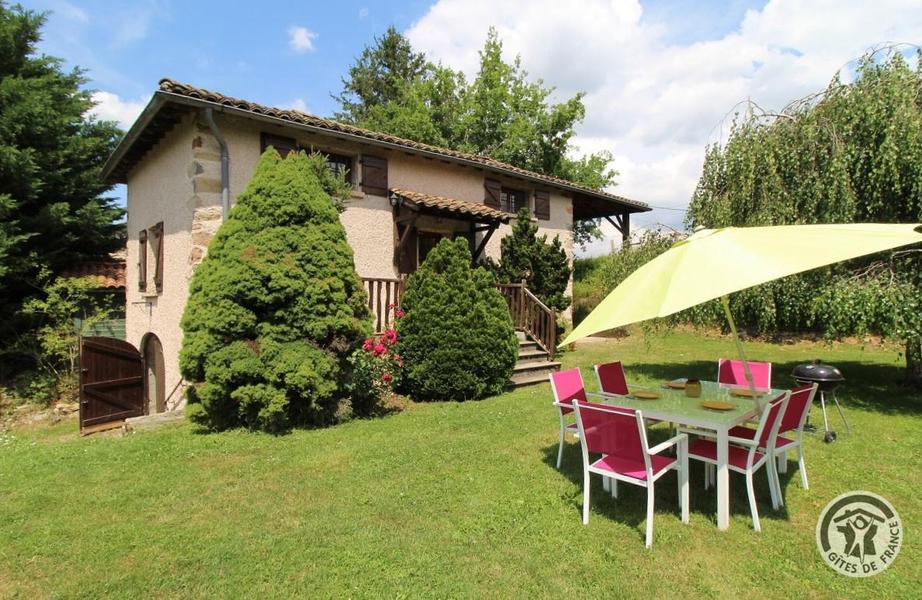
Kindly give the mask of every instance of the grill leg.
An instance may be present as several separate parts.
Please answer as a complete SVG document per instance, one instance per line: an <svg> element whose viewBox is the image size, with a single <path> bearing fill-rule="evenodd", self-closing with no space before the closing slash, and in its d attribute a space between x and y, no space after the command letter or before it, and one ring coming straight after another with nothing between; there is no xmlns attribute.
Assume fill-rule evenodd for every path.
<svg viewBox="0 0 922 600"><path fill-rule="evenodd" d="M840 404L837 399L837 396L834 390L831 393L837 409L844 424L848 433L851 433L850 428Z"/></svg>

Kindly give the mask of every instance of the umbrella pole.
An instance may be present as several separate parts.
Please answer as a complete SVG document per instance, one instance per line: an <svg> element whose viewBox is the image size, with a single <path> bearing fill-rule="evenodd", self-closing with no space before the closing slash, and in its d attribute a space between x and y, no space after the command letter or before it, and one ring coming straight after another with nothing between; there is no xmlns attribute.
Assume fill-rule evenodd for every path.
<svg viewBox="0 0 922 600"><path fill-rule="evenodd" d="M750 390L760 412L762 409L762 402L755 389L754 381L747 358L746 358L743 346L739 337L733 317L729 307L728 295L721 296L721 301L725 315L729 324L738 352L742 362L745 376L749 385Z"/></svg>

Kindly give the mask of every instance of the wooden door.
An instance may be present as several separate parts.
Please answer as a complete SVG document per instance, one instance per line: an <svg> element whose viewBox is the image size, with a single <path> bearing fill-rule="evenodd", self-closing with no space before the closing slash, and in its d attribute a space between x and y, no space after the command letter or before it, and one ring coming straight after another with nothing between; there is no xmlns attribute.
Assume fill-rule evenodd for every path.
<svg viewBox="0 0 922 600"><path fill-rule="evenodd" d="M80 395L80 425L82 429L144 414L144 365L141 355L130 343L113 338L97 337L86 337L81 340L80 366L81 370Z"/></svg>

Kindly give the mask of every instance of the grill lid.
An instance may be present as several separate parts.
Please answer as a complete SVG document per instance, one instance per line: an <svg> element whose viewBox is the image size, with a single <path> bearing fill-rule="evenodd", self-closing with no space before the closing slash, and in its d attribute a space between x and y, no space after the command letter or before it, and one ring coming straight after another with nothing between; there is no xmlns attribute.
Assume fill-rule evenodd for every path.
<svg viewBox="0 0 922 600"><path fill-rule="evenodd" d="M820 359L816 359L811 363L807 363L796 366L791 373L796 380L815 382L837 382L844 381L844 377L839 369L833 366L822 363Z"/></svg>

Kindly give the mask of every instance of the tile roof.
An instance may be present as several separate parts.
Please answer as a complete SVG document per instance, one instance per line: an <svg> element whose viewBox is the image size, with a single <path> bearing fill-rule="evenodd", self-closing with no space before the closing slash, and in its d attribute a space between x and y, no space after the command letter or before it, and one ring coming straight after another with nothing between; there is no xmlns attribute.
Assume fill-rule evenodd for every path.
<svg viewBox="0 0 922 600"><path fill-rule="evenodd" d="M165 77L159 83L159 92L200 100L317 128L332 132L350 135L405 148L426 152L477 164L494 171L540 181L550 185L608 200L624 205L636 212L649 210L649 206L644 203L578 184L559 178L523 169L483 155L463 152L414 141L384 133L372 131L336 121L318 117L299 111L269 107L178 82Z"/></svg>
<svg viewBox="0 0 922 600"><path fill-rule="evenodd" d="M62 272L61 277L73 278L82 277L92 277L96 279L100 288L114 289L125 288L126 284L126 265L124 261L98 261L80 263Z"/></svg>
<svg viewBox="0 0 922 600"><path fill-rule="evenodd" d="M458 200L442 196L426 194L418 192L396 188L391 188L390 192L415 204L444 212L467 215L490 221L508 222L512 215L479 203L475 203Z"/></svg>

